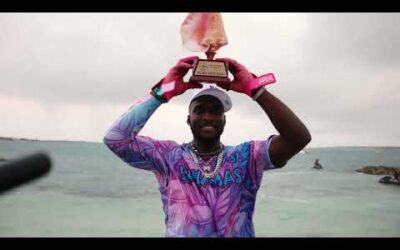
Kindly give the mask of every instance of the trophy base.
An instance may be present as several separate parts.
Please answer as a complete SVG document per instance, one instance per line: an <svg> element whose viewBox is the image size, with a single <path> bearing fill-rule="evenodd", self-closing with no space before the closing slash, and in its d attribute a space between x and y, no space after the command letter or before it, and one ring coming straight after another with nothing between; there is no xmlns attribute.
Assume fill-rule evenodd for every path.
<svg viewBox="0 0 400 250"><path fill-rule="evenodd" d="M216 83L231 83L231 80L227 77L222 77L204 76L193 76L188 80L191 82L199 82Z"/></svg>
<svg viewBox="0 0 400 250"><path fill-rule="evenodd" d="M190 81L200 82L215 83L230 83L231 81L228 76L228 63L224 61L220 60L209 60L199 59L194 61L193 74L189 80Z"/></svg>

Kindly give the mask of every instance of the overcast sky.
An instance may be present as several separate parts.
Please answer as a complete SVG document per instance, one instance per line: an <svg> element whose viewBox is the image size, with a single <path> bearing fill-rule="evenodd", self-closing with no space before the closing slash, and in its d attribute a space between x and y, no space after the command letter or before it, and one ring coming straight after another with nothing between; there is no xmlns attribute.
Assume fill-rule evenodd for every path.
<svg viewBox="0 0 400 250"><path fill-rule="evenodd" d="M179 28L188 13L0 13L0 111L1 117L0 136L5 136L57 140L79 140L100 142L109 126L137 99L147 94L149 90L180 58L193 55L204 57L202 53L188 51L183 48ZM267 88L290 107L303 121L314 137L308 147L343 146L400 146L400 92L400 13L221 13L229 44L218 51L217 57L230 57L236 59L257 75L273 72L277 79L277 83ZM229 92L233 100L233 109L227 113L227 124L221 140L226 144L236 144L249 140L265 138L276 131L260 107L247 96ZM191 140L191 132L186 123L187 107L191 93L189 92L160 107L153 115L141 133L156 139L172 139L182 143Z"/></svg>

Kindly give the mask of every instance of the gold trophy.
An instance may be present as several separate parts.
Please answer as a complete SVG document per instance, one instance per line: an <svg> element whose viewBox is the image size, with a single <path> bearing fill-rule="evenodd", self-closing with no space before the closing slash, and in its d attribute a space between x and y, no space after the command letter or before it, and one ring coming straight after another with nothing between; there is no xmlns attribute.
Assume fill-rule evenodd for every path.
<svg viewBox="0 0 400 250"><path fill-rule="evenodd" d="M190 51L199 52L205 52L207 59L199 59L194 62L193 74L189 80L190 81L213 83L230 83L231 81L228 76L228 63L222 60L214 59L216 52L219 48L228 44L222 20L222 17L220 13L190 13L183 22L181 28L181 34L184 47Z"/></svg>

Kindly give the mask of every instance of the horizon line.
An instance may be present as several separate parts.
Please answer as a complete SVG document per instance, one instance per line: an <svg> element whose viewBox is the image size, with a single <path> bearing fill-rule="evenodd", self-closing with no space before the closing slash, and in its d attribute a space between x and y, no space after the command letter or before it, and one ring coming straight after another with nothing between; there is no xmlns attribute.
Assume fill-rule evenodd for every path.
<svg viewBox="0 0 400 250"><path fill-rule="evenodd" d="M25 141L31 141L52 142L73 142L94 143L98 143L102 144L102 142L100 141L93 141L77 140L57 139L36 139L20 137L10 137L0 136L0 140L5 140L12 141L16 140ZM383 148L400 148L400 144L399 146L387 146L371 145L367 146L363 145L353 145L349 146L348 144L347 146L341 145L343 146L317 146L305 147L305 148L301 150L303 151L307 149L318 148L348 148L353 147L351 148L373 147L378 148L376 147Z"/></svg>

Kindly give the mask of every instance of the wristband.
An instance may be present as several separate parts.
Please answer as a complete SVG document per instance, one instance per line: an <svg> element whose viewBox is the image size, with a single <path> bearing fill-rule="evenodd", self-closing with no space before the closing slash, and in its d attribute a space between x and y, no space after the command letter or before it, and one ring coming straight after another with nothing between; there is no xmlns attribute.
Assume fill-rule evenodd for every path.
<svg viewBox="0 0 400 250"><path fill-rule="evenodd" d="M159 88L158 87L154 87L153 89L152 87L151 93L156 99L163 103L164 103L168 102L163 98L162 94L163 96L163 91Z"/></svg>
<svg viewBox="0 0 400 250"><path fill-rule="evenodd" d="M255 102L260 96L261 96L264 91L265 91L267 90L263 87L261 87L255 94L252 98Z"/></svg>

